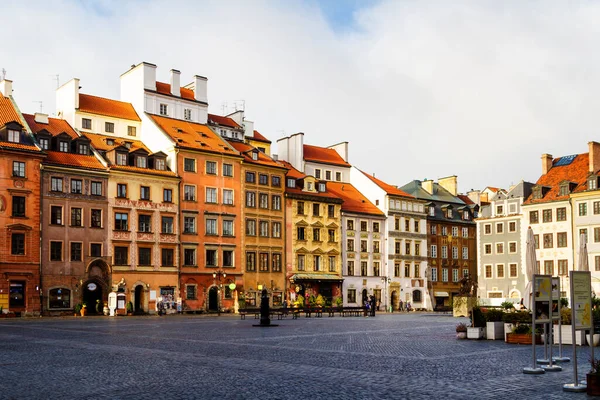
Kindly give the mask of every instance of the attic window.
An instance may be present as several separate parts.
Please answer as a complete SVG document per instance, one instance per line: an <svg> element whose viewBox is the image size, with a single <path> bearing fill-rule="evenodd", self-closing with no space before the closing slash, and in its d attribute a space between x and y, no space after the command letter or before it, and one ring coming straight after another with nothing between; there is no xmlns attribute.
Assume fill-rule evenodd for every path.
<svg viewBox="0 0 600 400"><path fill-rule="evenodd" d="M429 215L433 217L434 215L435 217L435 207L433 206L429 206Z"/></svg>
<svg viewBox="0 0 600 400"><path fill-rule="evenodd" d="M564 183L560 185L559 190L559 196L565 196L569 194L569 187L568 183ZM540 191L541 193L541 190Z"/></svg>
<svg viewBox="0 0 600 400"><path fill-rule="evenodd" d="M127 153L122 152L118 152L116 155L116 164L124 166L127 165Z"/></svg>
<svg viewBox="0 0 600 400"><path fill-rule="evenodd" d="M448 208L446 212L447 214L447 218L452 218L453 216L452 209L450 208Z"/></svg>
<svg viewBox="0 0 600 400"><path fill-rule="evenodd" d="M319 183L317 186L317 191L320 192L324 192L326 191L326 187L325 183Z"/></svg>
<svg viewBox="0 0 600 400"><path fill-rule="evenodd" d="M588 180L588 190L594 190L598 189L598 183L597 185L598 179L598 177L596 176L591 176Z"/></svg>
<svg viewBox="0 0 600 400"><path fill-rule="evenodd" d="M541 186L537 186L532 189L532 193L533 199L541 199L542 197L542 193ZM563 187L565 191L567 187L566 184L559 189L559 195L563 195L565 194L562 194L563 189Z"/></svg>
<svg viewBox="0 0 600 400"><path fill-rule="evenodd" d="M161 158L157 158L156 160L155 158L155 169L158 170L165 170L165 159Z"/></svg>
<svg viewBox="0 0 600 400"><path fill-rule="evenodd" d="M208 135L204 133L201 133L201 136L205 138L208 138Z"/></svg>
<svg viewBox="0 0 600 400"><path fill-rule="evenodd" d="M20 132L16 130L8 130L8 141L11 142L16 143L20 143Z"/></svg>
<svg viewBox="0 0 600 400"><path fill-rule="evenodd" d="M62 152L69 152L69 143L66 141L60 141L59 144L59 151Z"/></svg>
<svg viewBox="0 0 600 400"><path fill-rule="evenodd" d="M124 142L124 146L128 149L131 149L132 142L126 142L128 141Z"/></svg>
<svg viewBox="0 0 600 400"><path fill-rule="evenodd" d="M291 178L287 178L287 182L286 186L290 188L294 188L296 187L296 183L295 179Z"/></svg>
<svg viewBox="0 0 600 400"><path fill-rule="evenodd" d="M108 145L110 145L111 146L115 144L114 140L112 139L106 139L107 146Z"/></svg>
<svg viewBox="0 0 600 400"><path fill-rule="evenodd" d="M258 153L257 151L253 151L251 157L252 155L252 159L254 160L258 160Z"/></svg>
<svg viewBox="0 0 600 400"><path fill-rule="evenodd" d="M147 158L144 156L137 156L136 159L136 167L141 168L146 168L147 166Z"/></svg>

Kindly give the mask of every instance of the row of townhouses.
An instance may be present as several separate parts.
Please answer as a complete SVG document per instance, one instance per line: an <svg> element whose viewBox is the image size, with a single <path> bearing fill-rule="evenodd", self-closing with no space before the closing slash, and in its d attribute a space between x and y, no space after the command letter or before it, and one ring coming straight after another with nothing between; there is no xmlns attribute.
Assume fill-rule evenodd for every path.
<svg viewBox="0 0 600 400"><path fill-rule="evenodd" d="M119 309L131 302L135 313L154 313L160 299L174 310L193 311L235 310L238 306L258 306L262 289L267 289L273 306L290 305L300 297L322 296L333 304L340 297L345 305L360 305L373 294L383 307L395 309L410 301L413 308L430 310L450 306L463 278L477 274L478 202L457 193L457 177L407 182L403 187L388 184L350 164L348 142L326 147L305 144L303 132L277 140L278 156L271 153L271 142L257 131L241 110L227 116L208 114L207 78L195 75L187 86L181 84L181 72L171 69L169 83L156 81L156 65L144 62L133 66L120 76L120 100L81 93L80 79L73 79L56 89L56 116L22 113L14 100L11 80L0 81L0 272L0 307L24 315L68 315L78 303L87 303L89 312L106 303L110 292L119 293Z"/></svg>

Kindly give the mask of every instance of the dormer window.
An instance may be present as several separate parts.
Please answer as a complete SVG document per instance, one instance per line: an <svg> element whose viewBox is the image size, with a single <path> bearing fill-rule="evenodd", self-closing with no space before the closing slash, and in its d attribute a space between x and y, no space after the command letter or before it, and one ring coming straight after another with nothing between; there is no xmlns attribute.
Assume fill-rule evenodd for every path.
<svg viewBox="0 0 600 400"><path fill-rule="evenodd" d="M8 133L8 141L11 142L16 143L20 143L20 132L16 130L10 130L9 128Z"/></svg>
<svg viewBox="0 0 600 400"><path fill-rule="evenodd" d="M319 183L317 186L318 193L319 192L324 192L326 191L326 187L325 183Z"/></svg>
<svg viewBox="0 0 600 400"><path fill-rule="evenodd" d="M253 151L251 157L252 155L252 159L254 160L258 160L258 151Z"/></svg>
<svg viewBox="0 0 600 400"><path fill-rule="evenodd" d="M156 159L155 162L155 169L158 170L165 170L165 160L163 159Z"/></svg>
<svg viewBox="0 0 600 400"><path fill-rule="evenodd" d="M541 199L542 197L542 190L541 186L537 186L532 189L532 193L533 199ZM567 187L565 186L561 186L559 190L559 194L560 196L568 194L569 193L562 194L563 190L566 190Z"/></svg>
<svg viewBox="0 0 600 400"><path fill-rule="evenodd" d="M429 209L429 215L433 217L434 215L435 217L435 208L434 206L430 206Z"/></svg>
<svg viewBox="0 0 600 400"><path fill-rule="evenodd" d="M295 179L291 178L287 178L287 181L286 186L289 188L294 188L296 187L296 183Z"/></svg>
<svg viewBox="0 0 600 400"><path fill-rule="evenodd" d="M147 158L143 156L137 156L136 159L136 167L141 168L146 168L147 166Z"/></svg>
<svg viewBox="0 0 600 400"><path fill-rule="evenodd" d="M449 208L447 210L447 218L452 218L453 216L452 210L453 209Z"/></svg>
<svg viewBox="0 0 600 400"><path fill-rule="evenodd" d="M78 147L78 153L84 155L88 155L89 153L89 151L88 146L84 144L80 144Z"/></svg>
<svg viewBox="0 0 600 400"><path fill-rule="evenodd" d="M126 166L127 164L127 153L121 152L120 152L116 154L116 164L119 165Z"/></svg>
<svg viewBox="0 0 600 400"><path fill-rule="evenodd" d="M307 189L308 191L312 191L313 189L313 184L312 182L308 182L307 185Z"/></svg>
<svg viewBox="0 0 600 400"><path fill-rule="evenodd" d="M598 179L596 175L592 176L588 179L588 190L594 190L598 189L598 184L597 186Z"/></svg>
<svg viewBox="0 0 600 400"><path fill-rule="evenodd" d="M114 139L106 139L106 141L107 145L112 146L115 144Z"/></svg>
<svg viewBox="0 0 600 400"><path fill-rule="evenodd" d="M132 144L132 142L130 142L126 141L125 143L124 141L124 146L128 149L130 149Z"/></svg>
<svg viewBox="0 0 600 400"><path fill-rule="evenodd" d="M469 212L467 211L463 211L463 220L469 220Z"/></svg>
<svg viewBox="0 0 600 400"><path fill-rule="evenodd" d="M40 147L44 150L48 150L49 148L50 142L48 138L40 138L39 141Z"/></svg>
<svg viewBox="0 0 600 400"><path fill-rule="evenodd" d="M69 146L68 142L64 141L60 141L59 144L59 151L62 152L69 152Z"/></svg>

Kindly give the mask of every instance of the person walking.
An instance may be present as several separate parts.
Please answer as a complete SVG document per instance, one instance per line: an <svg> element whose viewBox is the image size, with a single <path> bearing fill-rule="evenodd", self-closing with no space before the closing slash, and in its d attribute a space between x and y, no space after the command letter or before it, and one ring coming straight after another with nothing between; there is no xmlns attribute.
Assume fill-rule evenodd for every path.
<svg viewBox="0 0 600 400"><path fill-rule="evenodd" d="M404 304L402 300L400 300L399 303L399 310L401 313L404 309L403 310Z"/></svg>
<svg viewBox="0 0 600 400"><path fill-rule="evenodd" d="M374 317L375 317L376 305L376 301L375 296L371 295L370 298L370 302L371 316Z"/></svg>

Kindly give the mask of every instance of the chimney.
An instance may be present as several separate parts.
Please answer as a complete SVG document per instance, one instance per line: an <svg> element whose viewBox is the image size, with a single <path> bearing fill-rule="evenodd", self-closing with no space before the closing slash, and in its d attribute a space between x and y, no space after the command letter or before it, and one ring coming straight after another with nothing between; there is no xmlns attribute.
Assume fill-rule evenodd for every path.
<svg viewBox="0 0 600 400"><path fill-rule="evenodd" d="M546 153L542 155L542 173L543 175L547 174L552 167L552 162L553 158L552 155Z"/></svg>
<svg viewBox="0 0 600 400"><path fill-rule="evenodd" d="M207 78L195 74L194 79L194 92L195 100L201 102L208 103L207 94Z"/></svg>
<svg viewBox="0 0 600 400"><path fill-rule="evenodd" d="M12 96L13 91L12 86L12 82L13 81L4 79L0 83L0 92L6 97Z"/></svg>
<svg viewBox="0 0 600 400"><path fill-rule="evenodd" d="M433 182L434 181L425 179L421 184L421 187L430 194L433 194Z"/></svg>
<svg viewBox="0 0 600 400"><path fill-rule="evenodd" d="M173 69L171 69L170 74L170 86L171 94L175 96L180 97L180 71Z"/></svg>
<svg viewBox="0 0 600 400"><path fill-rule="evenodd" d="M589 149L589 173L595 173L600 170L600 143L592 141L588 143Z"/></svg>
<svg viewBox="0 0 600 400"><path fill-rule="evenodd" d="M335 145L334 145L327 147L330 149L334 149L340 156L345 162L348 162L348 142L342 142Z"/></svg>
<svg viewBox="0 0 600 400"><path fill-rule="evenodd" d="M43 124L47 124L49 123L48 116L47 114L39 113L35 113L34 116L34 120L36 123Z"/></svg>
<svg viewBox="0 0 600 400"><path fill-rule="evenodd" d="M457 196L457 175L447 177L438 179L438 184L441 186L451 194L454 196Z"/></svg>

